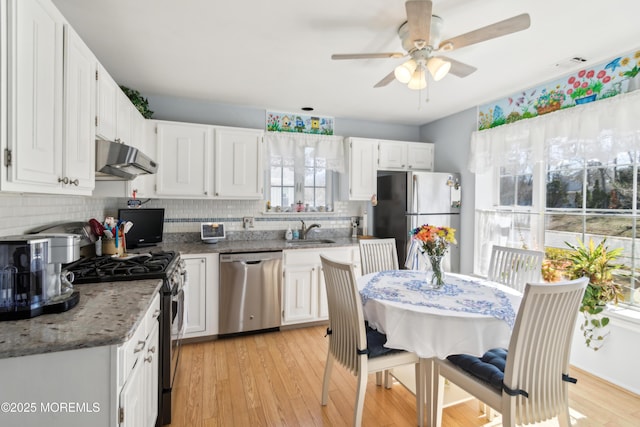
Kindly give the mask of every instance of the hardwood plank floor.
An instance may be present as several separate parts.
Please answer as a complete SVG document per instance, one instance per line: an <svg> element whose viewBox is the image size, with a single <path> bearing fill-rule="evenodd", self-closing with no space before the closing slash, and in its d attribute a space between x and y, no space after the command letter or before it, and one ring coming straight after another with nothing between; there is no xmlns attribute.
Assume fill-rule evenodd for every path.
<svg viewBox="0 0 640 427"><path fill-rule="evenodd" d="M173 427L256 426L350 426L352 421L356 390L356 378L336 363L332 376L328 405L323 407L320 403L322 379L327 352L327 342L324 325L306 328L237 337L183 345L173 396ZM625 391L577 369L572 369L571 375L579 379L578 384L570 386L570 403L573 427L635 427L640 425L640 396ZM410 427L416 425L415 397L409 391L397 383L389 391L375 385L375 375L370 375L367 386L362 426ZM443 427L501 426L499 417L489 422L481 412L475 399L446 408L443 412ZM556 426L556 420L541 425Z"/></svg>

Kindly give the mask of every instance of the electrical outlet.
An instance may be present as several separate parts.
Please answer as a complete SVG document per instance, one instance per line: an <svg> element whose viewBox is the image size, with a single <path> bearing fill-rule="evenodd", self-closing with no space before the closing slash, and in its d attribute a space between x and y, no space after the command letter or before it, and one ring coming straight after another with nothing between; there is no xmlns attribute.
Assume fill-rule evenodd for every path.
<svg viewBox="0 0 640 427"><path fill-rule="evenodd" d="M254 217L243 217L243 226L245 229L254 227Z"/></svg>

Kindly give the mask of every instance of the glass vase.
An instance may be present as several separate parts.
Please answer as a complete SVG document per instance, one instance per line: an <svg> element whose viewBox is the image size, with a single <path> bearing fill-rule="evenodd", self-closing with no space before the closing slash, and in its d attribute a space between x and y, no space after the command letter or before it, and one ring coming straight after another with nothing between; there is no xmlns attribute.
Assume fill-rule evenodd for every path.
<svg viewBox="0 0 640 427"><path fill-rule="evenodd" d="M430 288L437 289L441 289L444 285L445 273L443 266L443 261L444 257L436 255L427 255L426 253L422 255L424 255L428 261L427 266L427 275L426 280Z"/></svg>

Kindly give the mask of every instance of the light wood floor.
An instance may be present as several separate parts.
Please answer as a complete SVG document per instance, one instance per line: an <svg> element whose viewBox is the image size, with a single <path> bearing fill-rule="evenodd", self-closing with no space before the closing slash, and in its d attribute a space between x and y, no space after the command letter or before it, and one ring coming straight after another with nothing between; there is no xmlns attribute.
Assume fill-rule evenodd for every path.
<svg viewBox="0 0 640 427"><path fill-rule="evenodd" d="M336 364L333 372L328 405L324 407L320 405L322 378L327 351L327 340L324 326L312 327L183 345L174 391L172 427L251 426L345 426L351 425L356 391L356 378ZM640 427L640 396L629 393L574 368L570 374L578 379L578 384L570 386L570 404L574 427ZM375 385L375 376L371 375L368 382L363 415L363 426L416 426L415 397L401 385L396 383L389 391ZM490 422L481 414L476 399L444 409L443 427L500 426L499 419ZM543 425L557 426L555 421Z"/></svg>

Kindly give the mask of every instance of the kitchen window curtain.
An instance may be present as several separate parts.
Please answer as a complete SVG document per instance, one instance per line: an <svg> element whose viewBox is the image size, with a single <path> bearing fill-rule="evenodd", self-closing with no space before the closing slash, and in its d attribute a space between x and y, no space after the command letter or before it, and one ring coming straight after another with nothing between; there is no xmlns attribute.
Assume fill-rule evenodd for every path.
<svg viewBox="0 0 640 427"><path fill-rule="evenodd" d="M569 158L580 158L586 160L593 158L607 158L607 154L623 151L636 151L640 145L640 90L599 101L582 105L491 129L473 132L471 137L469 171L481 174L493 167L501 167L510 170L521 168L523 160L531 165L537 162L545 161L552 166Z"/></svg>
<svg viewBox="0 0 640 427"><path fill-rule="evenodd" d="M267 168L270 168L271 157L280 157L293 160L296 164L305 165L305 148L314 148L314 153L316 158L323 158L326 162L327 169L336 172L340 173L344 172L344 152L343 137L336 136L307 134L272 132L267 132L265 138L267 150L267 155L265 159L267 163Z"/></svg>

